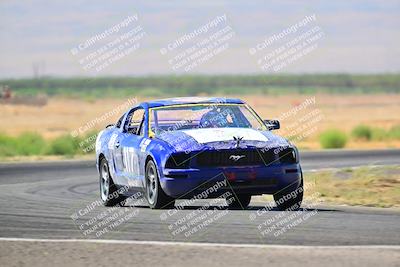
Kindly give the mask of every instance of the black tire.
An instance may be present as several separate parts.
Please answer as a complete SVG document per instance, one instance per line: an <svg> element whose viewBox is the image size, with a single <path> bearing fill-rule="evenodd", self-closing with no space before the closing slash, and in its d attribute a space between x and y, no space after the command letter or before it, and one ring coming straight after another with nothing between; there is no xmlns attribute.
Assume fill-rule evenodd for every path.
<svg viewBox="0 0 400 267"><path fill-rule="evenodd" d="M115 206L123 206L125 205L126 197L119 193L119 192L116 186L113 181L113 180L109 171L109 166L107 160L103 157L100 162L100 167L99 171L100 175L99 179L100 189L100 197L103 203L103 205L108 207ZM108 189L106 187L107 185Z"/></svg>
<svg viewBox="0 0 400 267"><path fill-rule="evenodd" d="M227 199L228 208L231 209L247 209L248 205L249 206L251 199L251 195L244 195L238 194L240 195L234 194L233 195L233 201L230 201ZM228 198L232 200L232 197Z"/></svg>
<svg viewBox="0 0 400 267"><path fill-rule="evenodd" d="M283 190L283 191L273 195L276 204L278 209L281 210L290 210L292 211L300 209L303 198L304 191L303 184L303 177L301 174L301 182L299 186L295 189L290 191L286 190Z"/></svg>
<svg viewBox="0 0 400 267"><path fill-rule="evenodd" d="M157 170L155 163L151 160L149 160L146 165L145 178L145 191L146 199L151 209L162 209L173 208L175 203L174 199L166 195L161 187Z"/></svg>

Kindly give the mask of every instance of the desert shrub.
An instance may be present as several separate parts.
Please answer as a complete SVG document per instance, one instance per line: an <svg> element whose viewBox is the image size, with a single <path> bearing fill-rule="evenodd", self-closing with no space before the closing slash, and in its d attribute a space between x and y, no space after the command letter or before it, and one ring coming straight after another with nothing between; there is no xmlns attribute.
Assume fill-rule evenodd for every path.
<svg viewBox="0 0 400 267"><path fill-rule="evenodd" d="M396 125L392 127L388 132L388 136L393 139L400 139L400 125Z"/></svg>
<svg viewBox="0 0 400 267"><path fill-rule="evenodd" d="M2 133L0 133L0 157L14 156L18 154L17 148L16 147L16 143L17 145L15 138L13 138Z"/></svg>
<svg viewBox="0 0 400 267"><path fill-rule="evenodd" d="M90 153L95 151L95 149L96 139L99 132L98 130L91 130L82 137L80 142L79 145L80 149L80 153Z"/></svg>
<svg viewBox="0 0 400 267"><path fill-rule="evenodd" d="M39 134L30 132L26 132L21 134L16 138L16 145L17 153L20 155L38 155L43 153L46 143L42 136Z"/></svg>
<svg viewBox="0 0 400 267"><path fill-rule="evenodd" d="M346 134L336 129L329 129L331 130L327 130L321 134L319 138L321 146L324 148L344 148L347 142L347 138Z"/></svg>
<svg viewBox="0 0 400 267"><path fill-rule="evenodd" d="M371 140L372 136L372 131L370 127L365 125L358 125L353 129L351 134L355 139L362 140Z"/></svg>
<svg viewBox="0 0 400 267"><path fill-rule="evenodd" d="M70 135L64 135L59 137L58 137L50 142L47 149L46 154L57 155L73 155L79 152L79 139L75 138Z"/></svg>
<svg viewBox="0 0 400 267"><path fill-rule="evenodd" d="M372 140L380 141L387 140L388 136L388 132L385 129L376 127L377 128L372 128L371 137Z"/></svg>

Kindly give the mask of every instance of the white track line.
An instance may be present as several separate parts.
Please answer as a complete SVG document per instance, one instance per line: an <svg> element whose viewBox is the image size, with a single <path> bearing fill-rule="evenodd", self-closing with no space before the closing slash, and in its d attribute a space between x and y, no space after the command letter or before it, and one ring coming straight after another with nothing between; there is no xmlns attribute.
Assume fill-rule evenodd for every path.
<svg viewBox="0 0 400 267"><path fill-rule="evenodd" d="M400 250L400 245L361 245L329 246L319 246L285 245L274 245L252 244L239 244L217 243L188 242L153 241L124 240L89 239L45 239L23 238L10 238L0 237L0 241L23 242L36 242L59 243L87 243L110 244L122 244L145 245L172 246L184 246L207 247L217 247L240 248L286 248L290 249L325 248L348 249L393 249Z"/></svg>

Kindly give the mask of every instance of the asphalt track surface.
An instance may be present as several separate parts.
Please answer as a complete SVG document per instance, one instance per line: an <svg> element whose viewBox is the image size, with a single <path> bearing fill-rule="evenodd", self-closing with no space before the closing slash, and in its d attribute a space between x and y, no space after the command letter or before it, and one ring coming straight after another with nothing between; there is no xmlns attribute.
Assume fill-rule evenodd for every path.
<svg viewBox="0 0 400 267"><path fill-rule="evenodd" d="M327 259L335 254L345 256L354 249L354 254L350 254L348 263L358 265L353 255L363 256L366 264L371 266L378 261L391 265L399 261L400 229L400 211L393 209L384 209L338 206L306 206L299 212L283 212L273 209L265 213L260 212L266 203L253 201L248 210L230 210L220 209L217 203L212 203L206 210L196 210L207 202L199 201L173 214L165 210L152 210L146 207L145 203L129 203L128 208L112 209L96 205L99 198L98 187L98 176L92 161L65 161L63 162L17 163L0 163L0 240L0 258L10 260L9 265L15 264L11 255L35 254L35 248L39 254L55 246L42 239L59 239L58 247L60 251L71 249L65 240L77 239L116 240L139 242L130 246L140 248L144 255L152 250L152 246L167 246L163 253L181 253L188 248L182 245L172 246L170 242L181 242L211 244L200 248L205 254L214 245L223 244L227 246L220 250L227 250L225 256L239 248L229 246L275 245L294 246L283 250L294 250L293 259L305 256L295 248L313 247L322 249L313 249L314 257ZM349 151L305 152L301 154L302 165L305 172L322 169L352 167L367 165L398 165L400 161L400 150L378 150L374 151ZM213 221L196 232L183 231L178 233L176 227L182 225L181 220L190 218L194 214L199 217L204 215ZM89 221L102 214L102 219L108 218L119 212L121 217L114 217L122 223L111 226L107 224L90 232L94 224ZM97 243L81 244L74 245L82 248L81 253L88 253L86 264L90 265L94 251L92 246L107 250ZM362 246L377 246L373 254L382 256L383 261L378 257L369 260L371 253L368 248ZM247 249L259 250L263 247L241 247L239 254L232 255L231 260ZM276 223L286 218L293 224L285 227ZM8 241L3 238L27 238L26 242ZM268 226L276 225L271 231L262 233L266 228L266 222ZM324 246L328 246L331 253L324 256ZM239 260L233 260L232 266L244 264ZM39 261L36 265L43 265L37 257L33 257L32 262ZM314 263L329 265L329 260L325 263L319 260ZM342 246L350 246L345 252L341 252ZM130 244L115 244L112 246L123 247ZM30 246L24 247L29 242L35 243L34 247ZM99 232L107 227L111 231ZM207 263L207 258L202 257L203 263ZM178 267L183 261L176 260ZM195 224L188 228L193 231ZM194 259L201 256L193 254ZM15 248L8 252L6 248ZM148 244L140 242L157 242ZM63 263L62 256L58 260Z"/></svg>

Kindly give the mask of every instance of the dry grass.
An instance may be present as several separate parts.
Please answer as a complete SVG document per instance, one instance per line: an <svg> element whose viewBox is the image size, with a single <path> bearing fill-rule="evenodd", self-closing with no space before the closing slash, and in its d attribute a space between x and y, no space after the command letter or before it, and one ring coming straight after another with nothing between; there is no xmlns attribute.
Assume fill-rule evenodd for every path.
<svg viewBox="0 0 400 267"><path fill-rule="evenodd" d="M297 143L301 148L310 149L319 149L318 134L325 129L335 127L348 133L359 124L364 124L387 129L396 124L400 124L400 95L391 95L384 94L380 95L316 95L316 105L305 109L282 121L282 127L292 125L301 118L315 109L319 109L323 116L322 120L314 124L315 130L308 136ZM79 99L73 99L51 98L47 105L42 107L26 106L0 105L1 122L0 131L12 135L16 135L25 131L32 131L40 133L46 138L52 138L69 132L83 126L88 122L100 117L107 112L111 111L120 105L126 103L126 99L108 99L92 101L91 102ZM286 112L311 96L303 95L269 96L250 95L248 96L238 96L246 101L264 118L275 118ZM375 141L367 142L351 141L345 148L373 148L400 147L400 141L392 141L388 140L380 142ZM118 119L119 115L114 115L107 120L96 124L94 128L99 129L103 128L106 124L114 122ZM287 137L289 131L282 129L278 132Z"/></svg>
<svg viewBox="0 0 400 267"><path fill-rule="evenodd" d="M336 171L324 171L305 174L305 181L316 183L310 192L306 192L306 196L315 192L319 192L319 200L326 203L381 207L400 207L400 166L395 166L391 167L365 167L353 169L347 169Z"/></svg>
<svg viewBox="0 0 400 267"><path fill-rule="evenodd" d="M305 187L303 203L303 208L312 207L321 204L348 205L353 206L382 207L400 208L400 166L386 166L382 167L371 167L351 168L338 170L320 171L309 173L304 173L304 185ZM259 201L266 201L273 202L273 195L264 195L258 198ZM254 201L258 197L253 197Z"/></svg>

